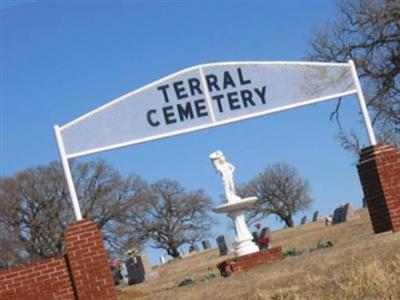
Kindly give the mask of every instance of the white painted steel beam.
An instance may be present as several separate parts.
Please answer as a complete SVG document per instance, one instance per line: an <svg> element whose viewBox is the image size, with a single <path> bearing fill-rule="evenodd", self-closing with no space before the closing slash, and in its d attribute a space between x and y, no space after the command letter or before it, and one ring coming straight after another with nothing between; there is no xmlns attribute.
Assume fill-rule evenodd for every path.
<svg viewBox="0 0 400 300"><path fill-rule="evenodd" d="M82 218L81 212L75 188L72 177L71 172L65 150L61 134L60 133L60 127L57 125L55 125L54 128L57 143L64 173L66 179L69 192L75 215L77 221L81 220Z"/></svg>

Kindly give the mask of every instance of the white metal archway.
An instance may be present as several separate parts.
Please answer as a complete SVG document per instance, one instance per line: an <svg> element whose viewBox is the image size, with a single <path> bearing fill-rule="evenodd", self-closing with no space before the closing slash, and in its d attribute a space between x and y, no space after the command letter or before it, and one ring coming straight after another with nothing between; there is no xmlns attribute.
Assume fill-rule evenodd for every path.
<svg viewBox="0 0 400 300"><path fill-rule="evenodd" d="M62 164L75 214L77 220L82 219L79 204L69 166L68 159L141 143L222 125L312 104L354 94L357 96L371 146L375 145L376 141L354 63L350 61L346 63L295 62L230 62L207 64L192 67L173 74L118 98L60 127L56 124L54 128Z"/></svg>

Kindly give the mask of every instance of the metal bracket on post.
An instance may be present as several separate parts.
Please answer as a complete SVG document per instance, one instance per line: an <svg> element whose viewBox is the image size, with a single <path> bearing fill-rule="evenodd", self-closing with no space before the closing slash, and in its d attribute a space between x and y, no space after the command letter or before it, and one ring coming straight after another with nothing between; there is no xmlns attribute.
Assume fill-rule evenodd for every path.
<svg viewBox="0 0 400 300"><path fill-rule="evenodd" d="M55 133L58 147L61 160L64 173L67 183L70 196L74 211L77 222L78 221L82 219L82 217L78 200L71 173L71 172L66 154L65 150L64 145L60 131L60 127L57 125L55 125L54 128Z"/></svg>
<svg viewBox="0 0 400 300"><path fill-rule="evenodd" d="M357 97L359 101L360 108L363 115L364 121L366 126L367 132L369 139L371 145L375 145L377 144L374 132L365 101L362 91L359 79L357 73L355 65L353 61L354 60L349 60L348 64L349 63L355 86L357 93Z"/></svg>

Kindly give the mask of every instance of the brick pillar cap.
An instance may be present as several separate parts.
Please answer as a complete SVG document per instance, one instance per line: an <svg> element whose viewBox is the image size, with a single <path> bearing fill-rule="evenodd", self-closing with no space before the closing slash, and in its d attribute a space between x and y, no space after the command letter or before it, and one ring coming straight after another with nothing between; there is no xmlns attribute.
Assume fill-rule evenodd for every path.
<svg viewBox="0 0 400 300"><path fill-rule="evenodd" d="M361 162L362 161L373 157L380 153L393 151L396 150L396 146L394 144L388 143L381 143L375 145L366 147L362 149L360 153L360 157L359 161Z"/></svg>
<svg viewBox="0 0 400 300"><path fill-rule="evenodd" d="M361 150L361 154L368 152L379 150L394 149L396 148L394 144L385 142L386 143L381 143L374 145L369 146L362 149Z"/></svg>
<svg viewBox="0 0 400 300"><path fill-rule="evenodd" d="M97 225L92 222L91 220L85 219L81 219L81 220L70 223L67 227L65 231L65 235L68 235L74 232L74 233L78 231L85 230L89 228L94 228L98 230L98 229Z"/></svg>

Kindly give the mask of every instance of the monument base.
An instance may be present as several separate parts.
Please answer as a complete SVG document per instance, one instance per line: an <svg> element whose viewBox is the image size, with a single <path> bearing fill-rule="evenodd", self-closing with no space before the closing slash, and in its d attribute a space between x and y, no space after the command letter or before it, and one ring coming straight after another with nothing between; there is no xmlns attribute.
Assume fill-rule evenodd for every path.
<svg viewBox="0 0 400 300"><path fill-rule="evenodd" d="M259 252L259 247L251 240L253 239L247 239L249 240L244 240L236 243L234 250L235 256L238 257L239 257L254 253Z"/></svg>
<svg viewBox="0 0 400 300"><path fill-rule="evenodd" d="M277 261L283 260L284 258L282 254L282 249L279 245L279 247L275 247L267 250L263 250L231 259L226 260L218 264L217 267L219 269L221 276L226 277L230 276L232 273L236 273L249 270L257 266L264 264L268 262Z"/></svg>

